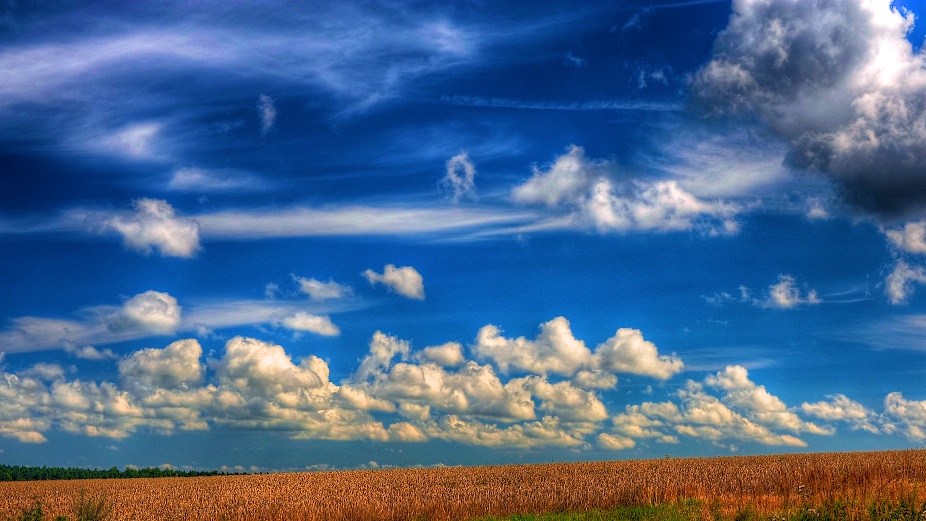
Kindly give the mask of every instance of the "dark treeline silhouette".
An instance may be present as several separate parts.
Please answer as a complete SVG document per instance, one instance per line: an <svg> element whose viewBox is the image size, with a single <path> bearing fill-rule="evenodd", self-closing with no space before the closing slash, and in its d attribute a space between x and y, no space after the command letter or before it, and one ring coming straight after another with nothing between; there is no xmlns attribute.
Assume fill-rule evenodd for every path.
<svg viewBox="0 0 926 521"><path fill-rule="evenodd" d="M136 469L128 468L121 470L115 467L105 470L76 468L12 466L0 464L0 481L25 481L116 478L192 477L229 475L229 473L216 471L183 471L153 467Z"/></svg>

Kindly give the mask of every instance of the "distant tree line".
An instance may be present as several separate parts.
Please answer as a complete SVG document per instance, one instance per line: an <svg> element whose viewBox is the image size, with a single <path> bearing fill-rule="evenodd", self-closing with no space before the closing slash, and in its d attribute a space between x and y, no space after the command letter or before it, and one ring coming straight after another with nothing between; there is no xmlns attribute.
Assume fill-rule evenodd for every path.
<svg viewBox="0 0 926 521"><path fill-rule="evenodd" d="M13 466L0 464L0 481L23 481L121 478L187 477L230 475L229 473L216 471L184 471L154 467L141 468L137 469L131 468L120 470L115 467L105 470L76 468Z"/></svg>

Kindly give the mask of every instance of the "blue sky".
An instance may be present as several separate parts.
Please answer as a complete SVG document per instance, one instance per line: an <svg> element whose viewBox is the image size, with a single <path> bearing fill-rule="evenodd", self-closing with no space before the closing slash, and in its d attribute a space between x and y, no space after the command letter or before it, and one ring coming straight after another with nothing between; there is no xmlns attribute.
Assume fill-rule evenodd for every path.
<svg viewBox="0 0 926 521"><path fill-rule="evenodd" d="M580 3L532 2L365 3L236 5L226 2L9 2L0 3L0 244L0 461L10 464L98 467L151 466L272 470L501 463L918 447L926 440L926 94L923 4L880 0L768 0Z"/></svg>

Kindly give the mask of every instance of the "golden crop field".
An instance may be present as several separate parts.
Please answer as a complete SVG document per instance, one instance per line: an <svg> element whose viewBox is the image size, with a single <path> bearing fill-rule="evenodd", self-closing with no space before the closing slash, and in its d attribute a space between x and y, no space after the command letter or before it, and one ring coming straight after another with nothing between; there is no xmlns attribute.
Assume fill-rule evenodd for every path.
<svg viewBox="0 0 926 521"><path fill-rule="evenodd" d="M82 492L90 496L103 494L113 507L111 520L187 520L464 520L482 516L604 509L625 505L647 505L695 499L703 506L705 519L719 513L729 518L748 506L756 512L774 512L837 501L862 509L873 502L915 497L926 501L926 450L884 452L696 458L553 464L300 473L241 476L18 482L0 482L0 519L15 519L39 500L48 520L58 515L69 516Z"/></svg>

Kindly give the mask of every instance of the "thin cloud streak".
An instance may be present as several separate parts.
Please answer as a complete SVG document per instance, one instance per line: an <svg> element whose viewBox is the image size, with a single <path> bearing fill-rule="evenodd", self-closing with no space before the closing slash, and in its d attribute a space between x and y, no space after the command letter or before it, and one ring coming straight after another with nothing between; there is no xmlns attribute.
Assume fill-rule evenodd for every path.
<svg viewBox="0 0 926 521"><path fill-rule="evenodd" d="M460 232L482 228L502 227L537 220L537 214L530 212L503 211L494 209L470 208L419 208L351 206L339 208L318 210L304 207L279 210L257 211L226 211L196 216L205 237L212 239L240 240L281 237L403 235Z"/></svg>
<svg viewBox="0 0 926 521"><path fill-rule="evenodd" d="M441 102L467 107L478 107L527 110L580 111L656 111L673 112L682 110L683 106L678 103L645 101L641 100L627 100L576 102L567 103L559 102L528 101L499 98L487 98L467 96L445 96L440 99Z"/></svg>

